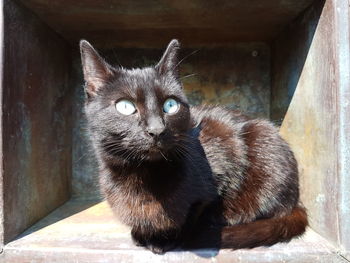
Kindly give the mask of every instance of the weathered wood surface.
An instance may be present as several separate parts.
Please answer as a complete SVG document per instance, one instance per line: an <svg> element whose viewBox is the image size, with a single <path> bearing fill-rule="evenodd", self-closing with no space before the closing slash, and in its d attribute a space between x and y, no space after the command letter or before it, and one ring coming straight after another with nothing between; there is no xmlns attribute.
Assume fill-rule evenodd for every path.
<svg viewBox="0 0 350 263"><path fill-rule="evenodd" d="M317 28L319 19L322 11L323 1L319 1L319 5L315 4L299 15L297 19L287 26L273 41L271 47L271 103L271 120L281 123L285 116L299 81L314 35Z"/></svg>
<svg viewBox="0 0 350 263"><path fill-rule="evenodd" d="M280 88L284 89L285 80L296 80L294 84L296 88L282 125L281 130L282 135L289 141L299 162L301 175L301 198L308 209L311 226L320 234L349 253L350 245L350 222L349 211L350 195L349 165L350 156L349 143L350 129L349 100L350 96L349 37L349 2L344 0L327 0L323 7L322 2L280 36L274 45L281 45L275 49L278 63L274 79L272 90ZM305 63L300 63L299 59L304 59Z"/></svg>
<svg viewBox="0 0 350 263"><path fill-rule="evenodd" d="M285 42L282 35L280 45L288 45L287 51L288 57L292 60L297 60L305 48L306 56L305 61L297 78L296 88L281 128L281 133L290 143L299 162L299 169L301 173L301 197L309 212L311 225L323 235L329 237L333 242L338 243L338 221L337 192L338 188L337 157L337 139L339 130L338 123L338 93L337 80L335 74L335 50L333 44L335 26L333 22L333 1L327 1L324 7L320 6L322 13L314 32L308 32L308 24L314 22L306 19L286 34L294 34L300 36L293 42ZM290 67L280 79L291 79L295 71L295 67ZM295 45L301 45L302 48L295 48ZM286 57L284 53L279 55Z"/></svg>
<svg viewBox="0 0 350 263"><path fill-rule="evenodd" d="M339 225L339 241L345 257L350 261L350 175L350 2L347 0L333 0L333 12L336 29L333 41L336 51L335 65L336 69L335 72L338 86L338 123L339 131L336 143L338 147L337 152L338 157L337 172L339 176L337 195L337 201Z"/></svg>
<svg viewBox="0 0 350 263"><path fill-rule="evenodd" d="M70 191L71 155L71 102L69 86L70 49L63 39L30 13L10 0L4 0L4 37L3 54L2 109L2 155L3 167L2 173L3 189L3 212L4 239L6 243L68 199Z"/></svg>
<svg viewBox="0 0 350 263"><path fill-rule="evenodd" d="M270 40L302 11L314 1L312 0L252 0L248 1L232 0L222 0L218 1L204 0L187 1L183 0L148 0L144 1L134 0L120 0L98 1L94 0L82 1L76 1L66 0L62 1L42 0L19 0L25 5L38 14L41 19L73 43L77 43L80 38L86 38L99 46L150 47L163 47L171 38L179 38L185 46L193 46L219 44L230 44L234 41L245 41Z"/></svg>
<svg viewBox="0 0 350 263"><path fill-rule="evenodd" d="M2 197L4 192L3 185L3 153L2 126L2 118L3 114L1 108L2 110L2 106L3 98L2 100L3 80L3 48L2 48L4 44L3 25L3 0L0 0L0 45L1 49L0 54L0 197ZM3 232L4 234L3 224L3 220L4 214L3 207L4 203L3 202L3 198L0 198L0 253L2 252L2 248L4 243L4 239Z"/></svg>
<svg viewBox="0 0 350 263"><path fill-rule="evenodd" d="M74 262L165 262L198 262L202 263L209 262L257 262L261 263L274 262L303 262L307 263L314 262L327 263L346 262L327 241L310 229L301 239L295 239L287 244L278 244L268 248L243 249L234 251L228 250L217 251L212 249L192 251L175 251L169 252L164 255L154 255L149 251L133 245L130 236L130 230L116 221L111 210L106 203L96 203L77 201L70 201L31 228L14 241L5 246L3 261L7 263L30 262L63 262L67 263Z"/></svg>
<svg viewBox="0 0 350 263"><path fill-rule="evenodd" d="M178 37L186 47L219 46L235 50L235 41L272 40L278 35L273 44L272 86L271 111L273 119L280 120L285 116L281 130L282 135L290 142L300 162L302 199L309 210L311 225L320 234L343 249L342 253L350 258L350 192L350 154L349 143L350 129L349 2L345 0L327 0L323 9L321 1L285 29L286 25L313 1L270 0L262 1L155 1L80 1L18 0L35 12L44 23L23 8L18 9L14 1L5 0L5 39L2 62L3 76L1 92L0 153L3 179L0 218L4 221L5 241L8 241L69 197L71 184L72 126L73 115L71 111L73 90L69 88L70 46L51 29L56 30L76 47L76 40L85 37L100 47L157 48L163 48L171 38ZM210 257L216 251L188 252L172 252L163 257L154 256L147 251L133 247L126 238L128 230L112 223L112 217L103 205L70 217L75 211L87 207L73 202L61 208L55 215L56 224L50 216L36 226L37 230L9 244L5 250L4 262L25 262L30 259L40 262L51 256L53 262L68 262L76 257L97 262L106 260L115 261L123 257L128 261L136 260L169 262L181 260L204 262L215 260L223 262L244 261L274 262L278 261L301 262L342 262L334 249L312 231L303 240L266 249L223 251L214 259ZM196 77L183 80L193 102L218 99L220 103L232 103L223 96L221 87L236 87L256 87L251 90L263 95L269 81L269 66L265 64L266 52L261 58L248 57L251 51L246 44L247 50L227 57L228 61L221 65L217 57L207 51L208 60L185 62L183 74L197 73ZM88 176L86 181L73 177L73 184L82 189L92 182ZM261 68L254 72L252 67L244 63L244 54ZM213 72L209 67L213 61L223 75ZM129 61L134 54L123 52L121 60ZM264 96L262 113L270 106ZM247 103L238 95L238 103ZM227 67L232 67L232 76L229 70L223 71ZM197 62L199 74L193 67ZM241 82L231 76L242 77ZM209 79L200 79L202 73ZM229 59L237 59L238 65ZM75 80L72 85L81 85ZM254 75L261 72L262 76Z"/></svg>

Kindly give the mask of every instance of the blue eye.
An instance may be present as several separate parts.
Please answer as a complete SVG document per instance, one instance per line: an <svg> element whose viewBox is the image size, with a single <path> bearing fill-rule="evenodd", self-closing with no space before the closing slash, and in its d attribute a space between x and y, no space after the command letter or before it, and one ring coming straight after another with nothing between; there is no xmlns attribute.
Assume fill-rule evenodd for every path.
<svg viewBox="0 0 350 263"><path fill-rule="evenodd" d="M163 106L163 110L165 113L172 114L176 113L180 107L180 104L175 100L171 98L166 100Z"/></svg>
<svg viewBox="0 0 350 263"><path fill-rule="evenodd" d="M117 110L117 111L124 115L130 115L136 112L136 108L133 103L127 100L120 100L122 101L117 102L115 106Z"/></svg>

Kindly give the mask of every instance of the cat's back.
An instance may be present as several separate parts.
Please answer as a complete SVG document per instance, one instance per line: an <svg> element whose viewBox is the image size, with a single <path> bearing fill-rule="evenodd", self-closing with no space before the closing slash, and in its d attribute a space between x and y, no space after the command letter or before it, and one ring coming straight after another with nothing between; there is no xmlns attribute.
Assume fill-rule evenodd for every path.
<svg viewBox="0 0 350 263"><path fill-rule="evenodd" d="M277 127L273 123L268 120L260 118L253 118L248 116L237 110L233 110L220 106L205 105L199 106L191 107L191 116L194 127L199 127L200 131L199 138L202 144L209 142L219 141L223 143L228 143L232 146L240 146L245 147L242 145L235 145L244 140L244 144L250 145L258 139L261 142L266 139L270 144L271 137L277 137L279 144L282 140L284 145L285 144L284 140L280 138L279 131Z"/></svg>
<svg viewBox="0 0 350 263"><path fill-rule="evenodd" d="M244 172L248 164L247 155L247 147L245 142L242 138L242 134L245 124L251 119L237 111L233 111L223 107L217 106L207 106L205 105L191 108L191 116L195 127L201 131L197 135L205 154L205 157L208 161L214 177L217 182L219 194L228 187L222 182L226 181L237 191L240 186L244 176ZM226 176L231 178L227 181Z"/></svg>
<svg viewBox="0 0 350 263"><path fill-rule="evenodd" d="M193 118L200 130L198 138L201 143L217 183L220 195L229 196L224 198L225 207L235 213L241 210L240 203L244 207L248 202L253 209L244 213L231 222L248 222L254 219L257 215L269 215L277 212L280 207L291 209L295 206L298 199L298 177L297 164L289 145L281 138L277 127L267 120L261 119L253 119L243 115L238 112L215 106L203 107L194 107L191 112Z"/></svg>
<svg viewBox="0 0 350 263"><path fill-rule="evenodd" d="M213 105L200 105L202 106L197 106L191 107L191 115L192 119L196 126L200 124L204 119L208 119L222 123L224 123L227 125L236 125L240 123L243 123L251 119L251 118L241 113L240 111L236 110L232 110L221 106Z"/></svg>

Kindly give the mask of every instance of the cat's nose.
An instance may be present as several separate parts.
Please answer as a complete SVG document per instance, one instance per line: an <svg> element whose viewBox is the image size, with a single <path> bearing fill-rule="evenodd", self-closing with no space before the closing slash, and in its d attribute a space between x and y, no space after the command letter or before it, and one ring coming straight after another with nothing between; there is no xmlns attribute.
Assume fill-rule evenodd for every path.
<svg viewBox="0 0 350 263"><path fill-rule="evenodd" d="M156 118L150 118L148 121L148 125L146 131L147 129L148 134L152 137L157 137L161 136L164 132L165 128L165 126L161 120L162 119Z"/></svg>
<svg viewBox="0 0 350 263"><path fill-rule="evenodd" d="M147 128L147 130L148 134L152 137L158 137L162 135L163 135L164 131L164 127L155 127L151 126Z"/></svg>

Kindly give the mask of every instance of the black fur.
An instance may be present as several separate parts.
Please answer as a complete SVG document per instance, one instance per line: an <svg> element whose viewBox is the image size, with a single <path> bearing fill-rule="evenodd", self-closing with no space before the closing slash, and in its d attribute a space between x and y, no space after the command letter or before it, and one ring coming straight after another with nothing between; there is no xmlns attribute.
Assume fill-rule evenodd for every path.
<svg viewBox="0 0 350 263"><path fill-rule="evenodd" d="M194 247L202 246L249 247L260 245L268 245L281 241L285 241L304 232L307 222L305 210L298 205L299 198L297 165L294 156L286 142L279 136L276 128L266 120L253 120L239 113L219 107L207 106L191 108L188 103L179 80L177 52L179 48L178 40L172 40L157 66L137 69L114 68L107 64L86 41L80 41L84 74L86 82L87 101L85 110L88 120L91 139L99 162L101 188L112 208L122 221L132 228L132 237L136 244L147 247L156 253L162 253L177 246ZM116 110L115 105L119 100L126 100L132 101L138 110L133 114L126 116ZM174 114L168 114L163 111L163 103L171 97L180 103L180 109ZM214 238L211 230L216 229L219 234L219 239Z"/></svg>

